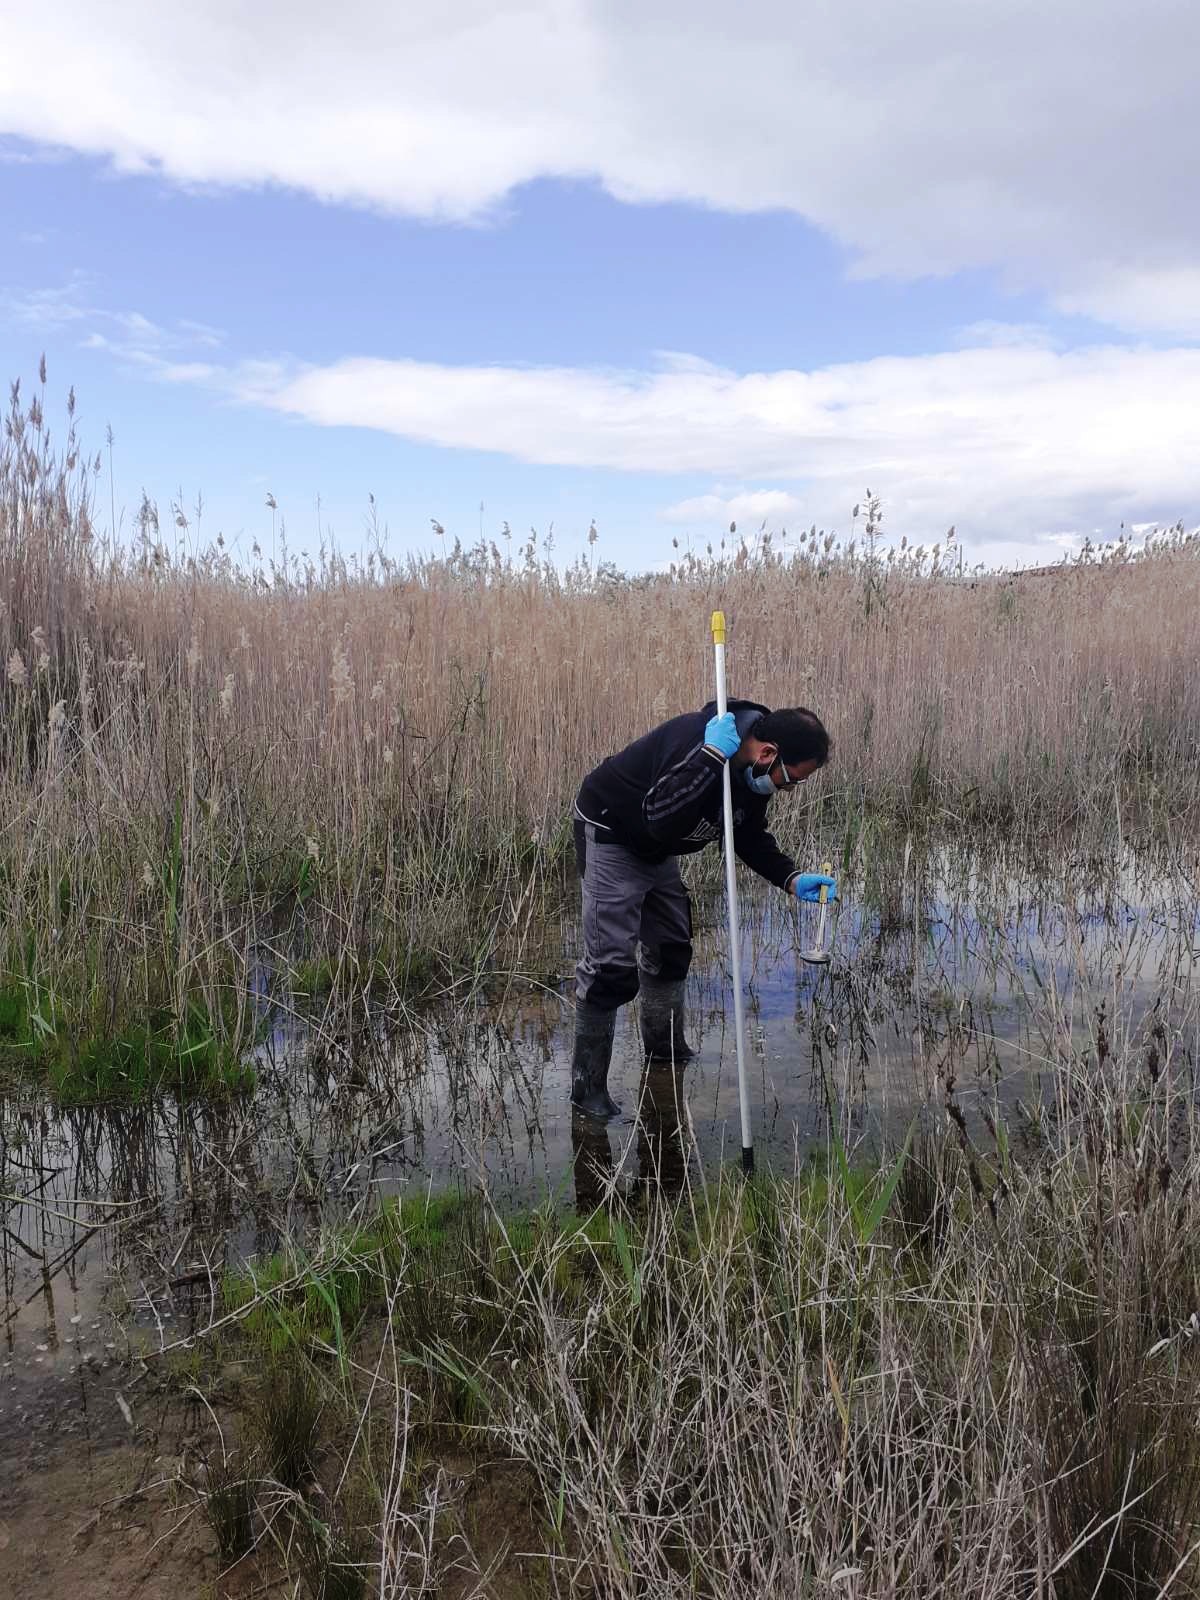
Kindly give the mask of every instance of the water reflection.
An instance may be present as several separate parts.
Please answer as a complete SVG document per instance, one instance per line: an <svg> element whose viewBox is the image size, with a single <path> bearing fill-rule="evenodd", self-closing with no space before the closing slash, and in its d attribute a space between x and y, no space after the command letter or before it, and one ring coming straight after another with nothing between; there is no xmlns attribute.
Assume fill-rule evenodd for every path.
<svg viewBox="0 0 1200 1600"><path fill-rule="evenodd" d="M573 1111L571 1117L571 1145L574 1180L574 1194L576 1210L585 1216L607 1205L613 1190L615 1166L612 1138L608 1127L577 1111Z"/></svg>
<svg viewBox="0 0 1200 1600"><path fill-rule="evenodd" d="M671 1199L679 1196L685 1187L694 1144L685 1117L687 1069L657 1064L644 1070L640 1087L637 1123L637 1175L645 1194Z"/></svg>
<svg viewBox="0 0 1200 1600"><path fill-rule="evenodd" d="M628 1123L601 1124L579 1111L571 1112L571 1144L575 1208L583 1216L621 1199L643 1204L677 1198L684 1190L696 1146L686 1113L688 1068L656 1064L644 1067L636 1099L637 1108L631 1130ZM618 1183L627 1154L631 1162L630 1185L623 1191Z"/></svg>
<svg viewBox="0 0 1200 1600"><path fill-rule="evenodd" d="M0 1193L7 1355L36 1350L43 1366L91 1326L104 1293L145 1323L207 1315L207 1289L227 1265L370 1207L382 1196L449 1184L486 1185L500 1205L542 1200L589 1209L614 1190L630 1203L679 1192L688 1177L738 1153L735 1053L719 900L699 902L697 958L687 997L698 1056L684 1071L644 1067L633 1010L622 1014L613 1072L631 1115L605 1130L572 1117L568 1103L571 1014L566 996L533 984L433 1014L413 1014L344 1040L280 1015L256 1053L259 1089L248 1102L55 1111L29 1094L0 1107ZM832 923L832 966L814 969L798 959L814 930L777 895L751 901L744 917L752 1107L758 1162L790 1165L796 1150L825 1139L832 1107L847 1138L877 1142L906 1125L916 1107L939 1107L949 1085L967 1117L1034 1117L1047 1095L1080 1112L1099 1075L1152 1069L1162 1092L1189 1093L1197 1051L1197 893L1185 872L1149 874L1134 861L1108 873L1073 868L1050 883L997 863L899 860L885 892L849 892ZM561 970L570 970L575 932L568 926Z"/></svg>

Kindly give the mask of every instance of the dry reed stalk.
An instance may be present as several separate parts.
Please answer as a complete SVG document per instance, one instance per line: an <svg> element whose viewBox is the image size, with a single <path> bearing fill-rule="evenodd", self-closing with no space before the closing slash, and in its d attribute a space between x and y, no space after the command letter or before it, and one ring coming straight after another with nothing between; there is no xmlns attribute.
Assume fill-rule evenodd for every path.
<svg viewBox="0 0 1200 1600"><path fill-rule="evenodd" d="M680 558L667 575L627 578L589 559L561 569L533 536L515 557L488 541L435 558L302 556L238 563L220 538L195 552L187 514L175 507L175 547L144 504L130 545L99 540L89 510L99 464L82 459L72 420L61 451L52 446L40 395L24 407L14 393L0 457L0 855L6 929L34 939L33 968L113 993L109 1011L164 995L177 1013L190 993L216 1013L244 988L252 947L302 902L295 950L329 957L352 989L414 951L421 971L463 971L488 962L557 890L547 868L564 860L569 803L582 773L659 718L702 704L711 691L704 620L717 600L730 616L732 686L774 704L812 703L834 732L836 758L803 807L779 808L784 840L807 852L809 832L840 833L848 851L868 817L953 830L994 824L1025 840L1169 833L1200 818L1200 678L1194 670L1200 547L1178 529L1135 558L1126 547L1040 577L957 576L938 552L877 553L875 507L865 548L806 533L786 555L766 536L732 551ZM12 944L0 960L10 975L22 965Z"/></svg>
<svg viewBox="0 0 1200 1600"><path fill-rule="evenodd" d="M487 1565L519 1557L549 1595L818 1597L1011 1600L1109 1594L1192 1600L1200 1593L1200 1460L1194 1423L1200 1403L1200 1192L1195 1121L1183 1142L1168 1104L1136 1088L1132 1064L1108 1088L1103 1149L1085 1148L1068 1125L992 1193L996 1208L974 1201L950 1122L923 1149L925 1196L897 1195L877 1234L863 1233L861 1208L833 1159L746 1187L738 1179L686 1186L681 1204L633 1211L615 1199L581 1226L481 1209L478 1201L423 1216L414 1200L364 1241L356 1272L345 1278L346 1249L307 1270L336 1295L340 1273L369 1309L340 1428L330 1420L331 1486L368 1472L377 1489L379 1579L389 1595L460 1562L484 1594ZM468 1538L470 1485L501 1462L535 1490L521 1542L481 1551ZM1175 1167L1146 1185L1146 1148L1175 1139ZM275 1317L301 1316L301 1300L275 1294ZM924 1238L913 1231L914 1213L940 1219ZM1136 1148L1118 1132L1135 1121L1143 1137Z"/></svg>

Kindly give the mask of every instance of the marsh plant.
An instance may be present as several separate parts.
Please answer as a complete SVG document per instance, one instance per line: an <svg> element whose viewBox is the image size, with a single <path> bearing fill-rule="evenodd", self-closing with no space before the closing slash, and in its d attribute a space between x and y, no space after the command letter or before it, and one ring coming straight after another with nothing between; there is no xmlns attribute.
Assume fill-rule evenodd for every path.
<svg viewBox="0 0 1200 1600"><path fill-rule="evenodd" d="M300 1546L305 1587L312 1600L363 1600L368 1593L368 1567L351 1531L345 1528L340 1519L335 1519L332 1525L323 1521L309 1510L302 1514Z"/></svg>
<svg viewBox="0 0 1200 1600"><path fill-rule="evenodd" d="M294 1348L274 1356L267 1368L257 1397L249 1439L265 1475L286 1489L298 1490L312 1477L324 1404L320 1382L306 1355Z"/></svg>
<svg viewBox="0 0 1200 1600"><path fill-rule="evenodd" d="M871 828L999 830L1022 841L1165 836L1200 816L1200 682L1193 670L1200 545L1178 527L1136 551L1123 541L1036 576L964 570L953 544L882 549L880 498L867 497L862 531L841 539L813 528L677 551L669 572L630 578L588 552L566 564L534 533L517 549L507 529L466 548L439 529L437 555L396 557L374 536L365 555L343 558L329 542L297 551L274 496L268 498L273 553L234 550L204 526L202 508L141 506L128 538L101 535L93 506L101 464L78 439L71 396L61 444L50 437L43 373L27 403L15 384L0 452L0 1050L7 1071L42 1074L67 1098L240 1086L235 1054L253 1032L253 995L268 984L282 1001L302 1007L466 993L490 975L545 963L538 944L565 888L569 802L582 772L654 722L711 695L707 618L717 602L730 614L733 686L775 703L811 702L836 734L836 761L781 827L798 851L840 838L846 858Z"/></svg>
<svg viewBox="0 0 1200 1600"><path fill-rule="evenodd" d="M84 454L69 399L65 437L51 441L43 374L28 401L14 388L0 451L0 1078L22 1090L1 1142L6 1295L15 1285L12 1240L47 1271L75 1256L51 1231L98 1214L116 1252L132 1247L105 1205L152 1251L174 1200L187 1227L145 1279L187 1282L205 1311L168 1342L194 1379L231 1361L252 1377L233 1403L238 1446L211 1454L195 1500L225 1564L247 1555L314 1596L513 1595L1099 1600L1200 1597L1200 1157L1197 1150L1194 838L1200 818L1200 682L1194 669L1200 544L1178 527L1135 551L1124 540L1037 575L964 570L955 545L884 548L882 501L868 494L845 538L814 529L678 550L668 572L626 577L604 561L595 528L579 561L557 560L549 538L441 541L431 557L296 550L270 496L271 551L233 552L190 507L143 504L125 540L95 525L101 462ZM577 1139L579 1215L502 1206L488 1186L378 1205L379 1174L423 1124L424 1095L492 1111L515 1098L540 1138L542 1063L521 1082L485 998L518 978L558 999L571 797L582 771L657 720L709 698L708 613L718 603L730 615L733 686L773 703L812 703L836 733L835 762L779 820L785 842L856 883L857 942L836 980L797 999L824 1141L749 1186L693 1157L674 1083L642 1096L631 1147L651 1156L634 1186L596 1139ZM923 1113L880 1144L859 1135L852 1093L903 1030ZM1132 860L1153 860L1167 888L1154 918L1092 905ZM267 1004L305 1029L306 1064L258 1053L259 1099L246 1056ZM219 1250L251 1212L279 1254L228 1265ZM937 862L958 862L973 883L971 916L936 905ZM725 979L701 959L693 988L719 1020ZM700 954L721 924L697 870ZM44 1096L148 1105L70 1109L50 1125ZM1052 936L1038 877L1049 865L1062 915ZM1025 1102L1000 1097L1009 1056L1019 1057ZM1020 1011L1006 1039L985 1006ZM751 941L782 937L768 912ZM979 842L1003 893L979 873Z"/></svg>
<svg viewBox="0 0 1200 1600"><path fill-rule="evenodd" d="M329 1367L319 1463L327 1528L348 1483L372 1486L354 1525L370 1540L372 1581L389 1597L444 1583L448 1571L472 1594L854 1595L1001 1600L1200 1596L1200 1190L1190 1043L1168 1036L1151 1077L1140 1038L1121 1043L1115 1029L1100 1087L1103 1116L1073 1114L1065 1094L1040 1143L1018 1161L1002 1121L968 1126L948 1079L941 1114L884 1156L847 1146L833 1110L826 1149L785 1176L690 1175L674 1203L622 1188L617 1173L587 1215L499 1212L485 1196L408 1200L300 1258L228 1283L219 1337L269 1355L271 1329L286 1326ZM1094 1063L1075 1061L1058 1070L1094 1076Z"/></svg>
<svg viewBox="0 0 1200 1600"><path fill-rule="evenodd" d="M255 1498L254 1486L246 1474L245 1465L234 1456L225 1454L223 1443L219 1456L210 1456L206 1466L202 1505L205 1518L213 1533L218 1554L225 1562L235 1562L250 1552L254 1545L254 1520Z"/></svg>

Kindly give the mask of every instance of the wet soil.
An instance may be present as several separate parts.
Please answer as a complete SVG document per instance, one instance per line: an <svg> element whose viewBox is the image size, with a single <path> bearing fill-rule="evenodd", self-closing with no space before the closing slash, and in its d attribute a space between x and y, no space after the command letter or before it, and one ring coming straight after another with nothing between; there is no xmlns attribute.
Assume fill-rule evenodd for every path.
<svg viewBox="0 0 1200 1600"><path fill-rule="evenodd" d="M190 1402L177 1382L162 1382L153 1367L136 1356L109 1357L23 1383L21 1402L5 1412L0 1442L0 1596L68 1596L81 1600L246 1600L250 1595L296 1594L296 1563L288 1575L270 1541L233 1565L222 1559L198 1501L202 1453L212 1443L212 1416L226 1428L236 1427L238 1373L205 1394L213 1412ZM480 1574L488 1573L486 1593L496 1600L523 1600L546 1591L543 1532L534 1513L531 1482L520 1466L451 1450L430 1456L425 1471L437 1479L439 1504L438 1595L454 1600L479 1593Z"/></svg>
<svg viewBox="0 0 1200 1600"><path fill-rule="evenodd" d="M182 1414L146 1388L148 1371L141 1362L98 1357L73 1371L49 1372L38 1382L22 1382L20 1399L4 1406L4 1427L0 1442L0 1595L74 1595L86 1600L124 1600L131 1596L153 1600L222 1593L232 1596L249 1593L248 1574L230 1573L218 1588L221 1571L214 1540L202 1518L181 1505L174 1481L187 1454L188 1437Z"/></svg>

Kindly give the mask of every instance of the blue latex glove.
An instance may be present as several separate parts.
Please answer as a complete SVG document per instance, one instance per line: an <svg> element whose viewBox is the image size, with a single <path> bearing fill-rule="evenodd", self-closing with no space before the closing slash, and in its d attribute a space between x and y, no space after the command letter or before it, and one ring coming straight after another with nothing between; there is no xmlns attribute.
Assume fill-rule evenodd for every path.
<svg viewBox="0 0 1200 1600"><path fill-rule="evenodd" d="M817 873L798 874L793 883L792 889L797 898L804 902L818 903L820 899L820 891L823 886L828 888L826 903L831 903L837 900L837 888L835 878Z"/></svg>
<svg viewBox="0 0 1200 1600"><path fill-rule="evenodd" d="M727 760L737 753L741 742L733 713L727 712L722 716L715 716L706 723L704 742L707 746L717 751Z"/></svg>

